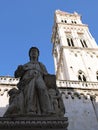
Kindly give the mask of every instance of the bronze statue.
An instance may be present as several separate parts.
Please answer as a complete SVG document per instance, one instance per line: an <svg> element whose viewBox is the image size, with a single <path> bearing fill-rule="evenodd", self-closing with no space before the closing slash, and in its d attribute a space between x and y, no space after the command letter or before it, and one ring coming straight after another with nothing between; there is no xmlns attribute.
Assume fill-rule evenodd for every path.
<svg viewBox="0 0 98 130"><path fill-rule="evenodd" d="M4 116L6 116L14 114L19 114L34 115L60 115L60 113L64 115L64 107L62 99L56 85L55 80L54 78L49 79L49 77L53 77L53 74L52 76L49 74L48 73L45 66L40 62L38 61L39 53L39 49L35 47L31 47L29 51L30 62L27 63L23 65L19 65L16 71L15 72L15 77L20 79L19 83L17 85L18 90L16 92L20 91L19 92L18 95L17 93L14 99L17 100L17 97L23 97L19 99L22 100L23 104L20 103L21 107L23 107L21 110L21 112L16 111L16 113L15 112L13 113L11 109L15 110L14 109L14 107L18 108L15 106L15 102L13 99L12 101L9 105L9 107L7 111ZM53 79L53 80L54 81L50 80Z"/></svg>

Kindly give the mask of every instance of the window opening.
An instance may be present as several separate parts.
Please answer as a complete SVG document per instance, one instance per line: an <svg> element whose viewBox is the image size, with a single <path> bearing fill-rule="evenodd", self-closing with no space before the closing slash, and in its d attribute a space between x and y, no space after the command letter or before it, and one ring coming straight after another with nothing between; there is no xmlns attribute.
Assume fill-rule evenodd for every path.
<svg viewBox="0 0 98 130"><path fill-rule="evenodd" d="M78 33L78 34L80 41L81 44L83 48L87 48L88 47L86 42L84 38L84 34L82 33Z"/></svg>
<svg viewBox="0 0 98 130"><path fill-rule="evenodd" d="M83 42L86 48L87 47L88 47L85 40L83 40Z"/></svg>
<svg viewBox="0 0 98 130"><path fill-rule="evenodd" d="M71 46L69 38L67 38L68 45Z"/></svg>
<svg viewBox="0 0 98 130"><path fill-rule="evenodd" d="M74 46L73 39L71 37L71 42L72 46Z"/></svg>
<svg viewBox="0 0 98 130"><path fill-rule="evenodd" d="M78 80L81 81L86 82L87 80L84 72L80 70L78 73Z"/></svg>
<svg viewBox="0 0 98 130"><path fill-rule="evenodd" d="M68 46L70 46L74 47L74 44L73 39L71 33L66 33L67 40Z"/></svg>
<svg viewBox="0 0 98 130"><path fill-rule="evenodd" d="M98 70L96 73L96 78L98 81Z"/></svg>
<svg viewBox="0 0 98 130"><path fill-rule="evenodd" d="M66 23L67 23L66 19L65 22Z"/></svg>
<svg viewBox="0 0 98 130"><path fill-rule="evenodd" d="M83 48L84 46L84 45L81 39L80 40L80 41L82 45Z"/></svg>

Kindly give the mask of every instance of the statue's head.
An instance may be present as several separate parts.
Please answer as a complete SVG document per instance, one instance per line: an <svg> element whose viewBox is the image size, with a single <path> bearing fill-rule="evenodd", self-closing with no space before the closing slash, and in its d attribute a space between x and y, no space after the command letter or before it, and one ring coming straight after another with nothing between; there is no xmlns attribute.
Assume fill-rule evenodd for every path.
<svg viewBox="0 0 98 130"><path fill-rule="evenodd" d="M36 47L31 47L29 51L29 56L31 60L32 56L34 59L36 57L38 60L39 54L39 49Z"/></svg>

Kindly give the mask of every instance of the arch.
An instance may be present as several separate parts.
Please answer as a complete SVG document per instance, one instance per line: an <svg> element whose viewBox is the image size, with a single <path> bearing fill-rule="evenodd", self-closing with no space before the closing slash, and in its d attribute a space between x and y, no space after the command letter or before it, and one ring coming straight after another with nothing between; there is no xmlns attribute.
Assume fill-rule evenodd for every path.
<svg viewBox="0 0 98 130"><path fill-rule="evenodd" d="M81 70L79 70L78 73L78 80L81 81L86 82L87 81L85 73Z"/></svg>

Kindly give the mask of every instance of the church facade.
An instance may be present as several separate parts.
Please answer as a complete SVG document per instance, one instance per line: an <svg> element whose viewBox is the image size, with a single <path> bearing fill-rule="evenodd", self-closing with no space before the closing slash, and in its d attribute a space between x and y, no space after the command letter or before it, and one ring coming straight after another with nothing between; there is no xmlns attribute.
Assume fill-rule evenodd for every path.
<svg viewBox="0 0 98 130"><path fill-rule="evenodd" d="M55 71L56 77L56 82L59 89L62 95L64 104L66 109L65 116L69 118L68 119L69 123L68 130L97 130L98 128L98 46L96 42L91 34L87 25L82 23L81 16L77 13L76 12L71 14L69 13L58 10L55 11L54 19L54 23L52 33L52 38L51 40L53 44L53 48L52 52L54 60ZM16 78L7 76L0 76L0 116L2 117L8 107L8 99L9 101L8 91L16 86L20 79Z"/></svg>

